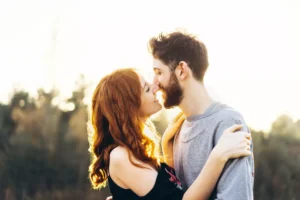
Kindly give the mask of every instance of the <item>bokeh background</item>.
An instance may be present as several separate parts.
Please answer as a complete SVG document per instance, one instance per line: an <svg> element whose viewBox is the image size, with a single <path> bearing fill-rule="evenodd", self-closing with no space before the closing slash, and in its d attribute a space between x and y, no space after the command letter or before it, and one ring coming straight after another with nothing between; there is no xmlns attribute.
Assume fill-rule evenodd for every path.
<svg viewBox="0 0 300 200"><path fill-rule="evenodd" d="M86 124L88 119L88 107L92 92L101 77L115 69L126 67L136 67L150 82L153 76L151 56L147 49L147 41L161 32L169 32L178 29L185 30L195 35L207 45L210 65L205 79L205 83L212 97L237 109L243 114L253 134L256 172L254 192L256 200L293 200L300 199L300 94L300 2L296 0L275 0L179 1L145 1L39 0L0 0L0 7L0 189L0 200L58 199L104 199L109 195L108 188L98 191L92 190L88 178L89 159ZM169 121L177 110L163 110L152 118L158 132L162 134Z"/></svg>

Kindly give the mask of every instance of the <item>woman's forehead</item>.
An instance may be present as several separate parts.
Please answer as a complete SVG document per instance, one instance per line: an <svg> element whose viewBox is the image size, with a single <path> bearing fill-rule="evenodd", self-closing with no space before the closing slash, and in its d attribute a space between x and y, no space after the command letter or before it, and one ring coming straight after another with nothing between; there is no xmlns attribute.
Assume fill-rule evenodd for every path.
<svg viewBox="0 0 300 200"><path fill-rule="evenodd" d="M141 87L145 87L144 86L146 82L145 78L141 75L139 75L139 76Z"/></svg>

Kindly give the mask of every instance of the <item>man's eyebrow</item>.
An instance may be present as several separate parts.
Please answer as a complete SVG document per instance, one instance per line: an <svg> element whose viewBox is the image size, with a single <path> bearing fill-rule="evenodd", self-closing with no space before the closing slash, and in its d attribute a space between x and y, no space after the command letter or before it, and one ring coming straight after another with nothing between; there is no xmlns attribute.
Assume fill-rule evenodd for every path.
<svg viewBox="0 0 300 200"><path fill-rule="evenodd" d="M143 87L144 90L147 84L145 83Z"/></svg>

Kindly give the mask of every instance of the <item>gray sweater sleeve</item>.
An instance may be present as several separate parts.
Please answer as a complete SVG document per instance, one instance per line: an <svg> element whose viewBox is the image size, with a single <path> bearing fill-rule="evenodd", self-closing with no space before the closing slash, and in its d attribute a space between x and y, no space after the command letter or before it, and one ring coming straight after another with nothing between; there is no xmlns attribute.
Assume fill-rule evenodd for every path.
<svg viewBox="0 0 300 200"><path fill-rule="evenodd" d="M252 155L247 157L241 157L243 158L229 160L226 164L217 185L214 199L219 200L252 200L253 198L254 164ZM229 127L234 124L244 124L243 131L250 132L242 119L237 117L227 120L223 120L219 125L216 130L215 135L215 144L216 144L222 133ZM251 150L253 153L253 149L251 145Z"/></svg>

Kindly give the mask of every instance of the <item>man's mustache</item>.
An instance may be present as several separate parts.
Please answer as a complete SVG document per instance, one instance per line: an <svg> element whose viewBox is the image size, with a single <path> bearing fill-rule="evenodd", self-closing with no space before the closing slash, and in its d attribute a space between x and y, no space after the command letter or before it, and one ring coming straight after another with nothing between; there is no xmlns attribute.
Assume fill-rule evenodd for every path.
<svg viewBox="0 0 300 200"><path fill-rule="evenodd" d="M160 84L158 86L160 91L161 90L166 91L165 87L164 87Z"/></svg>

